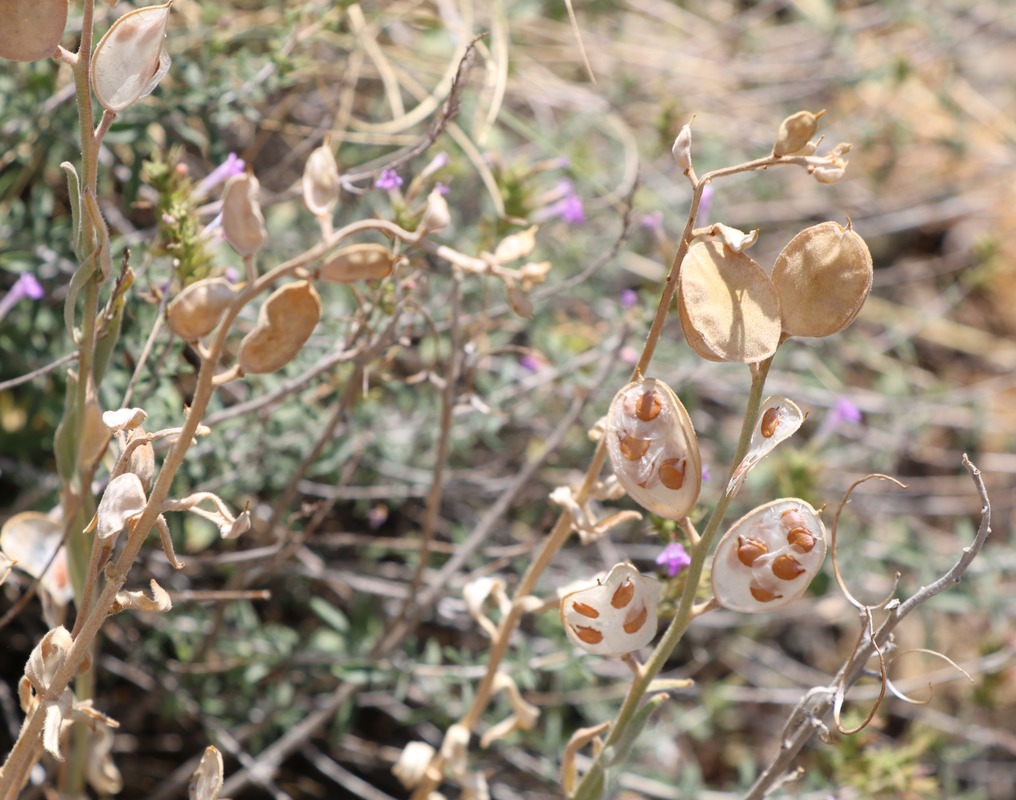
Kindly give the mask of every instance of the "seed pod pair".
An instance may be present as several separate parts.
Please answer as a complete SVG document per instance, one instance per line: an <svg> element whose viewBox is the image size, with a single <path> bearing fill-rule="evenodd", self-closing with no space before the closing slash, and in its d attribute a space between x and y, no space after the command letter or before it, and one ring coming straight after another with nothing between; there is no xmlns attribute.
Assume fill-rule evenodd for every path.
<svg viewBox="0 0 1016 800"><path fill-rule="evenodd" d="M768 503L753 510L736 522L723 537L717 547L712 564L712 586L717 601L726 608L749 613L776 610L785 606L802 596L821 566L826 550L824 525L813 507L801 499L786 498Z"/></svg>
<svg viewBox="0 0 1016 800"><path fill-rule="evenodd" d="M773 355L781 341L791 336L824 337L844 329L855 318L871 288L873 272L872 258L863 239L848 226L844 228L834 222L825 222L802 231L779 254L771 279L764 269L747 255L713 239L692 244L682 264L678 292L678 306L682 328L690 348L708 360L757 363Z"/></svg>
<svg viewBox="0 0 1016 800"><path fill-rule="evenodd" d="M701 464L697 440L690 418L678 397L665 383L654 379L644 379L625 386L613 399L607 417L607 449L614 471L620 483L634 500L652 512L673 520L683 519L695 503L701 487Z"/></svg>

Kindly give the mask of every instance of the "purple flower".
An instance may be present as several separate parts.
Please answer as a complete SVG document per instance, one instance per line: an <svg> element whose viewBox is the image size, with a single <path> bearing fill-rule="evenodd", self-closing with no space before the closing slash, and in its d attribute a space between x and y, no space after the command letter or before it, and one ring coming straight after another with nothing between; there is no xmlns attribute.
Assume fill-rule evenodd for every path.
<svg viewBox="0 0 1016 800"><path fill-rule="evenodd" d="M534 353L527 353L519 359L519 364L525 369L532 372L536 372L543 368L544 365L541 359Z"/></svg>
<svg viewBox="0 0 1016 800"><path fill-rule="evenodd" d="M858 407L845 397L837 397L833 408L829 413L833 427L843 423L856 424L860 422L862 418L862 413Z"/></svg>
<svg viewBox="0 0 1016 800"><path fill-rule="evenodd" d="M648 213L642 217L641 224L643 228L658 232L662 231L663 225L663 212L661 211Z"/></svg>
<svg viewBox="0 0 1016 800"><path fill-rule="evenodd" d="M576 194L570 181L566 180L561 180L552 195L559 198L554 202L542 209L541 218L546 219L559 217L569 225L579 225L585 222L584 207L581 198Z"/></svg>
<svg viewBox="0 0 1016 800"><path fill-rule="evenodd" d="M708 222L708 216L712 203L714 192L713 187L711 183L707 183L702 192L696 222L698 226L705 226Z"/></svg>
<svg viewBox="0 0 1016 800"><path fill-rule="evenodd" d="M239 158L236 154L231 152L225 161L199 182L195 188L195 196L202 197L209 194L212 190L232 177L244 173L246 166L244 160Z"/></svg>
<svg viewBox="0 0 1016 800"><path fill-rule="evenodd" d="M619 296L620 302L623 308L628 309L632 308L637 305L639 300L637 292L631 289L623 289Z"/></svg>
<svg viewBox="0 0 1016 800"><path fill-rule="evenodd" d="M403 185L403 180L394 170L388 169L383 169L375 182L375 188L386 190L390 190L397 189Z"/></svg>
<svg viewBox="0 0 1016 800"><path fill-rule="evenodd" d="M701 476L703 482L707 482L711 480L711 474L708 465L703 465L701 469Z"/></svg>
<svg viewBox="0 0 1016 800"><path fill-rule="evenodd" d="M38 300L45 295L44 289L32 273L26 272L20 275L6 295L0 299L0 320L4 317L15 305L23 299Z"/></svg>
<svg viewBox="0 0 1016 800"><path fill-rule="evenodd" d="M655 559L655 563L659 566L664 568L669 577L676 577L683 569L690 565L691 559L684 547L680 543L672 542L667 545Z"/></svg>
<svg viewBox="0 0 1016 800"><path fill-rule="evenodd" d="M449 186L441 182L436 182L434 188L434 189L438 194L443 196L447 195L450 190Z"/></svg>

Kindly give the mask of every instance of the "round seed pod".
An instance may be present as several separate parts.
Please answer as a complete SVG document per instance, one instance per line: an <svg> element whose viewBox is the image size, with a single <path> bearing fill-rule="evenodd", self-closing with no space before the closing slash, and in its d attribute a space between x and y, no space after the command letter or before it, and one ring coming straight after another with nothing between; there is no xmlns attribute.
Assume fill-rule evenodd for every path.
<svg viewBox="0 0 1016 800"><path fill-rule="evenodd" d="M237 253L244 257L254 255L262 246L267 236L265 225L258 198L260 183L254 176L249 174L235 175L228 180L223 191L222 204L222 225L225 238Z"/></svg>
<svg viewBox="0 0 1016 800"><path fill-rule="evenodd" d="M780 341L781 327L780 302L775 289L766 272L752 259L743 253L737 253L718 241L703 241L691 246L682 264L679 281L678 298L680 321L688 344L697 353L708 360L756 363L773 355Z"/></svg>
<svg viewBox="0 0 1016 800"><path fill-rule="evenodd" d="M712 570L712 587L717 601L728 609L750 613L777 610L802 596L821 566L825 553L825 528L815 509L805 501L795 498L785 498L770 502L753 510L736 522L721 539L714 555Z"/></svg>
<svg viewBox="0 0 1016 800"><path fill-rule="evenodd" d="M315 215L326 215L330 213L338 201L340 188L338 167L330 146L325 144L312 151L306 163L302 181L303 197L308 209Z"/></svg>
<svg viewBox="0 0 1016 800"><path fill-rule="evenodd" d="M644 379L627 385L617 393L608 411L606 439L609 458L619 482L633 499L648 510L666 518L677 520L683 519L697 500L701 486L701 462L697 440L692 423L682 403L669 386L655 379Z"/></svg>
<svg viewBox="0 0 1016 800"><path fill-rule="evenodd" d="M270 295L260 309L257 325L242 340L237 357L239 366L248 374L262 374L276 371L293 359L311 335L321 315L321 298L310 282L302 281L282 286Z"/></svg>
<svg viewBox="0 0 1016 800"><path fill-rule="evenodd" d="M112 112L120 112L139 99L150 94L169 68L169 58L163 48L172 0L162 5L142 7L128 12L115 21L96 47L92 59L92 86L101 105Z"/></svg>
<svg viewBox="0 0 1016 800"><path fill-rule="evenodd" d="M0 58L24 62L36 61L50 57L54 54L65 30L69 4L68 0L0 0Z"/></svg>
<svg viewBox="0 0 1016 800"><path fill-rule="evenodd" d="M565 595L561 601L561 617L568 638L578 647L590 653L608 656L621 656L647 645L656 635L658 625L657 606L661 591L659 583L653 578L641 575L631 563L624 562L615 565L604 579L591 586Z"/></svg>
<svg viewBox="0 0 1016 800"><path fill-rule="evenodd" d="M772 279L779 297L783 332L787 336L821 337L833 334L845 328L855 317L869 294L873 279L873 266L870 252L863 239L848 226L844 228L833 220L807 228L792 239L778 256L773 270Z"/></svg>
<svg viewBox="0 0 1016 800"><path fill-rule="evenodd" d="M321 278L330 282L343 283L351 283L360 280L380 279L392 274L394 259L388 248L380 244L364 243L354 245L341 249L324 263L319 272Z"/></svg>
<svg viewBox="0 0 1016 800"><path fill-rule="evenodd" d="M222 278L208 278L194 282L183 289L167 306L167 316L168 324L175 334L186 341L193 341L209 334L215 329L224 311L234 301L235 293L229 282Z"/></svg>
<svg viewBox="0 0 1016 800"><path fill-rule="evenodd" d="M812 136L816 133L818 126L818 119L824 114L824 110L816 114L806 111L800 111L784 119L781 123L773 150L773 156L781 157L798 153L807 147Z"/></svg>

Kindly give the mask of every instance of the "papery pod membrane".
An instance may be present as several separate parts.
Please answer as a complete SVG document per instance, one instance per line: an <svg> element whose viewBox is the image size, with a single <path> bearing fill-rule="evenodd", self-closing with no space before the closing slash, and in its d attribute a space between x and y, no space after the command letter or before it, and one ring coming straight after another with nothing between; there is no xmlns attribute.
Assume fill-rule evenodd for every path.
<svg viewBox="0 0 1016 800"><path fill-rule="evenodd" d="M750 470L782 442L788 438L800 428L806 416L794 402L784 397L773 396L766 399L760 408L759 417L752 434L747 452L730 479L727 489L727 495L731 496L737 492Z"/></svg>
<svg viewBox="0 0 1016 800"><path fill-rule="evenodd" d="M264 220L258 199L259 189L259 182L252 174L235 175L228 180L223 191L222 206L222 227L226 239L238 254L244 257L254 255L262 246L267 236Z"/></svg>
<svg viewBox="0 0 1016 800"><path fill-rule="evenodd" d="M239 365L247 374L260 374L272 372L282 367L295 357L312 333L321 316L321 299L313 286L307 280L282 286L270 295L260 309L257 325L242 340L237 357Z"/></svg>
<svg viewBox="0 0 1016 800"><path fill-rule="evenodd" d="M172 331L184 341L193 341L209 334L215 329L223 313L235 299L235 292L229 282L223 278L207 278L195 282L184 288L167 306L167 320Z"/></svg>
<svg viewBox="0 0 1016 800"><path fill-rule="evenodd" d="M870 252L863 239L848 226L844 228L832 220L805 229L791 240L777 258L771 277L779 296L784 334L789 336L816 337L828 336L845 328L856 316L870 292L873 279L873 265Z"/></svg>
<svg viewBox="0 0 1016 800"><path fill-rule="evenodd" d="M338 201L340 188L338 166L330 147L326 144L315 149L308 157L302 179L302 185L304 201L310 211L317 216L329 214Z"/></svg>
<svg viewBox="0 0 1016 800"><path fill-rule="evenodd" d="M124 473L112 479L107 486L99 503L96 513L97 524L96 535L101 539L114 537L127 528L131 520L143 511L147 503L146 493L139 477L132 473Z"/></svg>
<svg viewBox="0 0 1016 800"><path fill-rule="evenodd" d="M24 62L36 61L50 57L55 53L66 26L69 4L68 0L0 0L0 58Z"/></svg>
<svg viewBox="0 0 1016 800"><path fill-rule="evenodd" d="M325 280L338 283L350 283L360 280L380 279L386 277L392 273L395 260L387 247L373 243L364 243L349 246L338 251L323 264L319 272L320 277Z"/></svg>
<svg viewBox="0 0 1016 800"><path fill-rule="evenodd" d="M821 567L826 548L824 525L813 507L801 499L783 498L758 507L737 521L722 538L715 552L711 571L712 587L716 599L724 608L749 613L778 610L801 597Z"/></svg>
<svg viewBox="0 0 1016 800"><path fill-rule="evenodd" d="M169 69L169 60L163 49L172 1L163 5L149 6L132 10L115 21L96 47L92 59L92 86L101 105L113 113L120 112L142 97L147 96Z"/></svg>
<svg viewBox="0 0 1016 800"><path fill-rule="evenodd" d="M66 550L62 549L54 556L54 552L61 548L64 533L61 525L47 515L36 512L21 512L9 518L0 530L0 549L21 570L35 578L39 578L42 586L58 604L67 604L74 596L67 566Z"/></svg>
<svg viewBox="0 0 1016 800"><path fill-rule="evenodd" d="M824 113L824 110L817 113L805 111L800 111L784 119L781 123L773 150L773 156L780 157L796 154L805 149L809 144L811 138L817 132L818 120Z"/></svg>
<svg viewBox="0 0 1016 800"><path fill-rule="evenodd" d="M679 313L682 327L689 346L702 357L710 360L757 363L773 355L779 345L781 330L780 302L775 289L767 274L753 259L742 253L736 253L718 241L703 241L691 246L682 264L678 292Z"/></svg>
<svg viewBox="0 0 1016 800"><path fill-rule="evenodd" d="M698 497L701 486L701 462L697 440L691 420L679 398L665 383L654 379L644 379L629 384L617 393L607 413L606 440L610 461L619 482L633 499L651 512L673 520L681 520L688 514Z"/></svg>
<svg viewBox="0 0 1016 800"><path fill-rule="evenodd" d="M603 580L587 588L565 595L561 601L561 618L568 637L577 647L594 654L608 656L623 656L648 644L656 636L658 619L656 608L661 591L658 581L651 577L641 575L633 565L625 562L615 565Z"/></svg>
<svg viewBox="0 0 1016 800"><path fill-rule="evenodd" d="M189 785L189 800L217 800L223 784L224 772L223 760L220 753L216 747L210 745L205 751L197 768L191 778Z"/></svg>

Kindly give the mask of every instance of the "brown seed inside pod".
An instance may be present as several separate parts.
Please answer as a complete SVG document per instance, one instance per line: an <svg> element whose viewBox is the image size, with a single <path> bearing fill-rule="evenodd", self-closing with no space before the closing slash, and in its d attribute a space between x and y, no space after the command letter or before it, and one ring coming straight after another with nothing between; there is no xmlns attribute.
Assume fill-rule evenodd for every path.
<svg viewBox="0 0 1016 800"><path fill-rule="evenodd" d="M614 593L611 599L611 605L615 608L623 608L631 602L635 592L635 585L630 579L626 579L617 589Z"/></svg>
<svg viewBox="0 0 1016 800"><path fill-rule="evenodd" d="M668 488L673 490L677 490L681 489L684 483L687 465L687 459L683 458L669 458L660 463L659 474L661 483Z"/></svg>
<svg viewBox="0 0 1016 800"><path fill-rule="evenodd" d="M572 605L573 609L579 614L588 618L594 619L599 617L599 612L593 607L583 603L577 602L573 602Z"/></svg>
<svg viewBox="0 0 1016 800"><path fill-rule="evenodd" d="M758 539L752 538L746 538L738 536L738 542L737 555L740 562L746 566L751 567L757 558L768 553L768 548L765 543Z"/></svg>
<svg viewBox="0 0 1016 800"><path fill-rule="evenodd" d="M592 645L599 644L603 639L603 633L593 628L585 626L572 626L572 630L579 639L584 642Z"/></svg>
<svg viewBox="0 0 1016 800"><path fill-rule="evenodd" d="M650 444L649 440L638 438L622 432L618 432L619 448L622 455L626 460L632 461L636 461L642 458L648 450Z"/></svg>
<svg viewBox="0 0 1016 800"><path fill-rule="evenodd" d="M777 428L780 408L777 406L767 409L762 418L760 426L760 431L765 438L771 438L775 433Z"/></svg>
<svg viewBox="0 0 1016 800"><path fill-rule="evenodd" d="M815 537L803 527L796 527L787 533L787 542L794 548L801 552L809 552L815 547Z"/></svg>
<svg viewBox="0 0 1016 800"><path fill-rule="evenodd" d="M658 393L651 391L646 391L636 402L635 409L635 413L638 418L646 422L654 420L660 413L662 409L662 403Z"/></svg>
<svg viewBox="0 0 1016 800"><path fill-rule="evenodd" d="M797 559L790 555L785 554L777 557L774 561L772 567L772 571L777 578L788 581L793 580L806 570Z"/></svg>
<svg viewBox="0 0 1016 800"><path fill-rule="evenodd" d="M623 628L627 633L632 634L641 629L646 622L648 617L648 610L644 604L636 614L630 614L623 624Z"/></svg>
<svg viewBox="0 0 1016 800"><path fill-rule="evenodd" d="M784 595L779 595L753 582L749 587L752 597L759 602L770 602L782 598Z"/></svg>

